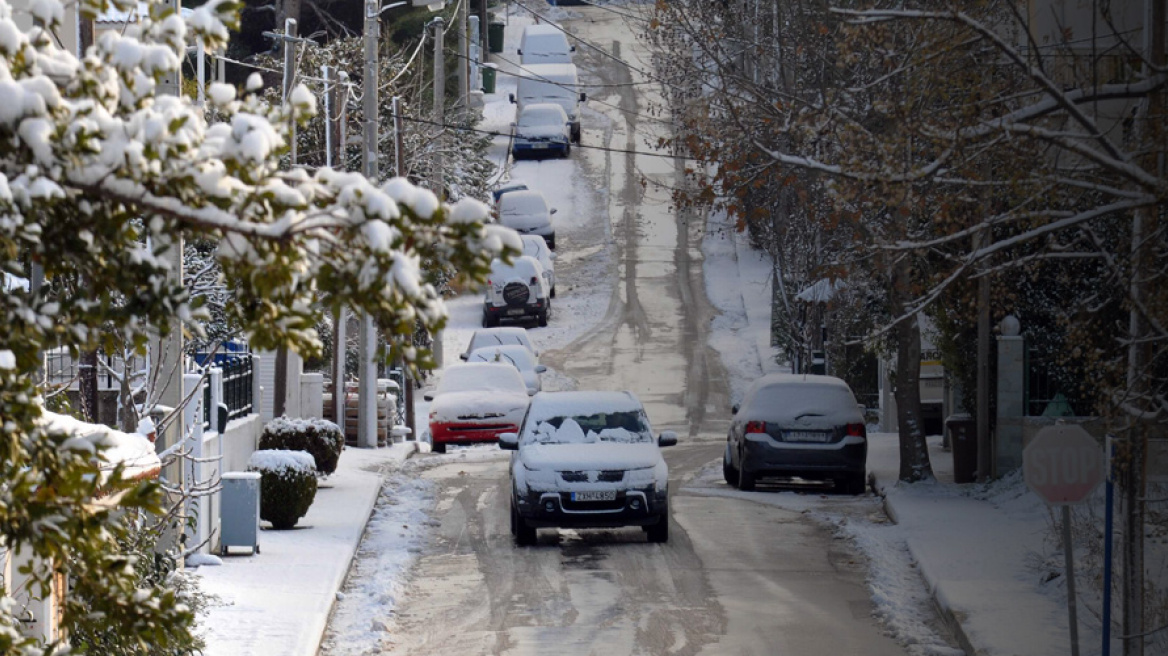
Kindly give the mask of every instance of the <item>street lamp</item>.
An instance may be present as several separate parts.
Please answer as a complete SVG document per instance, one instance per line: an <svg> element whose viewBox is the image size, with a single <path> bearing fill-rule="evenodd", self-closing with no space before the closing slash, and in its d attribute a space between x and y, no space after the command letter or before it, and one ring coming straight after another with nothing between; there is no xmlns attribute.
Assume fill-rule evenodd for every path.
<svg viewBox="0 0 1168 656"><path fill-rule="evenodd" d="M369 19L373 19L388 10L409 4L410 4L408 0L403 0L389 4L379 9L376 9L378 2L371 0L365 3L366 11L367 9L366 18Z"/></svg>

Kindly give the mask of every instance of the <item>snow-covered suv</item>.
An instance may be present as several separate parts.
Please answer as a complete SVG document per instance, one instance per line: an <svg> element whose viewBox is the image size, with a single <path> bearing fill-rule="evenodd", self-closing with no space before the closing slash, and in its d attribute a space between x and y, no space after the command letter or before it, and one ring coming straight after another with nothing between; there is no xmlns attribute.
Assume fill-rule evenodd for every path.
<svg viewBox="0 0 1168 656"><path fill-rule="evenodd" d="M493 260L485 294L482 323L484 327L498 326L502 319L520 320L535 319L540 326L547 326L551 309L550 289L542 267L536 259L529 256L518 256L509 265L497 259Z"/></svg>
<svg viewBox="0 0 1168 656"><path fill-rule="evenodd" d="M532 399L518 433L500 433L499 448L516 451L511 460L511 530L519 545L535 544L539 527L591 528L641 526L651 542L666 543L669 531L668 468L658 448L677 444L677 434L668 430L655 437L640 401L631 392L539 392Z"/></svg>

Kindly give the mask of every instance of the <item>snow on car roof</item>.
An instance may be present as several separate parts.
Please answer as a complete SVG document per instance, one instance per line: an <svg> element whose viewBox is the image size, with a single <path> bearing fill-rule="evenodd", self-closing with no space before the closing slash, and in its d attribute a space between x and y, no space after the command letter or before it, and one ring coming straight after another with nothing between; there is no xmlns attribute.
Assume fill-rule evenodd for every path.
<svg viewBox="0 0 1168 656"><path fill-rule="evenodd" d="M537 259L527 255L523 255L513 259L512 263L509 265L498 259L494 259L491 264L491 277L504 278L511 275L516 275L523 277L542 276L543 268Z"/></svg>
<svg viewBox="0 0 1168 656"><path fill-rule="evenodd" d="M472 336L465 353L469 353L475 349L490 345L507 344L520 344L532 348L526 329L519 327L511 326L509 327L499 327L476 330Z"/></svg>
<svg viewBox="0 0 1168 656"><path fill-rule="evenodd" d="M554 418L586 415L598 412L618 412L643 411L642 403L630 392L626 391L567 391L563 392L542 392L533 397L527 421L543 421Z"/></svg>
<svg viewBox="0 0 1168 656"><path fill-rule="evenodd" d="M464 363L451 365L445 368L437 390L439 394L464 391L487 390L521 391L526 394L526 385L517 369L510 364L498 363L479 362L475 363Z"/></svg>
<svg viewBox="0 0 1168 656"><path fill-rule="evenodd" d="M507 193L501 197L499 203L499 210L500 214L524 215L529 214L548 214L548 205L545 198L540 192L531 190L520 190Z"/></svg>
<svg viewBox="0 0 1168 656"><path fill-rule="evenodd" d="M535 365L535 356L526 346L519 344L507 344L505 345L485 346L473 350L468 357L468 362L492 362L499 361L505 363L511 363L523 369L532 369Z"/></svg>

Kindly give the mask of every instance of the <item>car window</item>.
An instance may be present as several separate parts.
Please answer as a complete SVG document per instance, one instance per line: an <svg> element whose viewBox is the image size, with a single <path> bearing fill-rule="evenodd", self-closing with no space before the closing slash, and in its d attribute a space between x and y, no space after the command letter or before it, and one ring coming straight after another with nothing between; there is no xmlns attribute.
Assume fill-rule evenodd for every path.
<svg viewBox="0 0 1168 656"><path fill-rule="evenodd" d="M525 422L521 442L525 444L542 444L546 445L592 443L653 443L654 440L643 414L638 411L620 411L616 412L601 412L561 417L554 417L534 422L529 427Z"/></svg>
<svg viewBox="0 0 1168 656"><path fill-rule="evenodd" d="M798 384L781 384L761 388L756 391L746 407L750 413L768 416L786 416L795 417L803 413L830 414L856 411L857 402L849 389L836 385Z"/></svg>
<svg viewBox="0 0 1168 656"><path fill-rule="evenodd" d="M527 214L546 214L548 211L546 202L542 196L534 193L526 192L515 192L515 193L504 195L501 202L500 209L500 214L512 214L516 215Z"/></svg>
<svg viewBox="0 0 1168 656"><path fill-rule="evenodd" d="M561 125L564 121L559 112L548 109L529 109L521 113L518 123L519 127L527 127L551 125ZM560 109L557 105L556 109Z"/></svg>

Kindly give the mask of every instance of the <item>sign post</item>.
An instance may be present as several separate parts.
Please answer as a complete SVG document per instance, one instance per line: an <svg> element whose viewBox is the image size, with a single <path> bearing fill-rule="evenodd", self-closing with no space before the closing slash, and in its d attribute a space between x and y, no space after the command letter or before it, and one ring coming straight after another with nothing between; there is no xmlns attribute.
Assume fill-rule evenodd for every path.
<svg viewBox="0 0 1168 656"><path fill-rule="evenodd" d="M1026 484L1049 505L1061 506L1068 601L1071 647L1072 656L1079 656L1076 597L1074 579L1070 506L1084 501L1103 480L1105 468L1102 450L1096 440L1079 425L1059 424L1041 429L1023 452L1023 471Z"/></svg>

